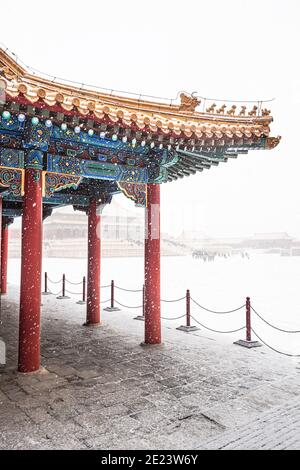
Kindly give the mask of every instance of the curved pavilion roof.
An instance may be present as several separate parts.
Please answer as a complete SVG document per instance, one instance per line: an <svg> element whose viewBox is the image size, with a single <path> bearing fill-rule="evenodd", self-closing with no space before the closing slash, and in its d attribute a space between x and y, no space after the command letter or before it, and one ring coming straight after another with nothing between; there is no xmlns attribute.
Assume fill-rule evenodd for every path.
<svg viewBox="0 0 300 470"><path fill-rule="evenodd" d="M151 133L154 139L162 135L164 144L175 145L180 140L182 145L187 146L187 149L206 145L223 146L233 141L238 145L245 143L251 144L261 138L266 138L266 148L272 148L278 144L279 138L270 138L270 124L273 119L268 110L259 111L257 105L248 110L243 105L239 110L236 105L228 106L218 106L214 104L208 106L201 112L196 110L201 101L184 93L180 94L181 104L170 104L112 95L87 90L40 77L29 73L4 51L0 49L0 66L2 85L6 90L8 99L33 105L38 108L46 107L55 111L60 111L66 115L77 115L84 124L88 120L94 120L95 125L103 122L142 133L139 139L143 139L143 132Z"/></svg>
<svg viewBox="0 0 300 470"><path fill-rule="evenodd" d="M120 191L135 201L144 201L144 183L160 183L176 180L202 171L250 150L271 149L279 145L280 137L270 137L270 125L273 119L269 110L263 108L263 103L222 103L201 99L192 94L180 93L177 100L147 99L139 95L131 96L104 92L100 89L77 85L43 75L23 66L15 56L0 48L0 110L8 112L11 119L7 121L0 117L0 168L5 174L0 186L7 209L16 206L20 214L22 203L20 196L23 182L23 154L26 149L40 149L47 156L47 162L44 166L45 195L44 202L50 209L56 205L75 204L75 198L79 201L77 205L87 206L90 192L110 196ZM5 163L13 151L16 162L15 168L7 168L10 164L2 163L2 153ZM23 113L27 121L18 125L19 113ZM38 117L39 125L34 127L30 124L32 117ZM3 192L10 185L5 181L9 176L13 182L9 191ZM51 120L51 132L46 128L47 121ZM11 143L6 145L8 134Z"/></svg>

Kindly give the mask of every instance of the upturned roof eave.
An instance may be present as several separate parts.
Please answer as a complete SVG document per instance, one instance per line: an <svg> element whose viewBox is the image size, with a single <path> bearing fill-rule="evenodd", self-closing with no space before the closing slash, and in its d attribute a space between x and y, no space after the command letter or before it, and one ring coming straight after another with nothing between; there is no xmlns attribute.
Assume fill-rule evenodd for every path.
<svg viewBox="0 0 300 470"><path fill-rule="evenodd" d="M22 84L27 85L37 92L41 89L48 93L61 94L70 99L78 98L80 100L93 102L111 106L128 111L143 113L147 115L159 118L160 117L185 124L194 125L198 125L202 123L222 125L230 124L241 125L257 125L268 126L273 120L272 116L236 116L211 114L206 112L192 111L181 111L179 105L141 99L112 95L94 90L83 90L82 88L64 84L58 81L51 81L40 76L31 74L15 61L2 49L0 49L0 61L6 65L9 70L3 75L7 82L8 92L12 92L12 86L17 93L17 87Z"/></svg>

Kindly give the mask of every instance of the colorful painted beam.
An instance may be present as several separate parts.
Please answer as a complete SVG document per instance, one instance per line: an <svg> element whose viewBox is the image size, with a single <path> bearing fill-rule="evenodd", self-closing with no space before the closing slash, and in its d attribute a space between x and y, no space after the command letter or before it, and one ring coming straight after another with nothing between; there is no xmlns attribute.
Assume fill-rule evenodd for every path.
<svg viewBox="0 0 300 470"><path fill-rule="evenodd" d="M76 194L61 194L57 193L49 197L43 197L43 204L57 206L73 205L80 206L88 206L90 198L87 196ZM7 194L8 193L1 193L1 197L3 198L3 201L14 203L22 203L23 199L21 196L15 196L11 193Z"/></svg>
<svg viewBox="0 0 300 470"><path fill-rule="evenodd" d="M152 168L143 168L135 166L117 164L100 162L92 160L87 160L71 157L66 157L58 155L54 156L48 153L47 160L47 172L76 176L101 180L117 181L129 183L159 183L166 180L166 169L155 166Z"/></svg>

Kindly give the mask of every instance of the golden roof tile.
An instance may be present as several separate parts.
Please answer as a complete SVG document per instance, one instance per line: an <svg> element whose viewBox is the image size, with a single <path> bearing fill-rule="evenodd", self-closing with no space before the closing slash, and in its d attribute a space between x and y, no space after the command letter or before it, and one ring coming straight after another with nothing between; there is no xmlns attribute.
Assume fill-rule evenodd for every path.
<svg viewBox="0 0 300 470"><path fill-rule="evenodd" d="M83 119L109 120L112 124L139 129L168 136L181 136L185 139L215 139L222 141L235 138L240 139L254 139L270 136L270 124L273 119L269 111L265 108L259 113L259 107L255 105L249 110L243 105L239 110L236 104L217 105L215 102L201 112L196 110L201 102L196 96L180 93L180 104L164 103L141 99L113 95L64 84L32 74L22 67L8 54L0 48L0 63L1 85L6 91L8 98L12 100L22 99L35 106L59 107L64 111L78 115ZM279 143L280 139L268 140L268 148L273 148Z"/></svg>

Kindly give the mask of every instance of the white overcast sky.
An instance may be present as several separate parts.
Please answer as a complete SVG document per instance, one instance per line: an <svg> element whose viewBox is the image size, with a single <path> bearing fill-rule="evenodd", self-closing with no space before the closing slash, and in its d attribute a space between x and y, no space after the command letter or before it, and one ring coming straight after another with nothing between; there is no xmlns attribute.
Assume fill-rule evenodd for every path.
<svg viewBox="0 0 300 470"><path fill-rule="evenodd" d="M110 88L160 96L175 97L180 90L196 91L203 96L229 99L256 100L276 98L272 106L273 118L272 135L282 135L283 139L278 149L271 151L258 151L183 180L162 186L162 228L171 233L179 233L184 226L186 230L199 230L208 235L219 236L250 235L255 232L272 232L285 231L300 238L299 178L300 174L299 150L300 72L299 48L300 42L300 0L186 0L182 2L175 0L153 0L145 2L136 0L99 1L94 0L76 1L52 0L46 4L37 0L4 2L1 6L1 27L0 40L27 64L53 75ZM123 198L120 203L131 205Z"/></svg>

